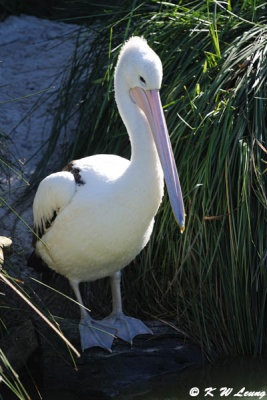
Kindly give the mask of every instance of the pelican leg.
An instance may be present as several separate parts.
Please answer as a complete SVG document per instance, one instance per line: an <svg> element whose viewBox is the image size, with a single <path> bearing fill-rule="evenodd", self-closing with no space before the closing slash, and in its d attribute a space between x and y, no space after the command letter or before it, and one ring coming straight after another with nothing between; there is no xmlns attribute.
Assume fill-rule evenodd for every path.
<svg viewBox="0 0 267 400"><path fill-rule="evenodd" d="M79 288L79 281L70 280L70 284L73 290L80 305L81 318L79 325L80 338L82 350L83 351L88 348L95 347L100 347L105 349L111 352L111 348L114 338L116 331L113 327L105 326L92 318L86 310L83 303Z"/></svg>
<svg viewBox="0 0 267 400"><path fill-rule="evenodd" d="M110 277L111 281L112 298L113 308L112 313L108 317L103 320L104 324L117 329L116 336L132 344L132 341L134 337L140 334L154 334L143 322L139 320L125 315L122 310L121 289L120 285L121 281L121 273L122 272L118 271Z"/></svg>

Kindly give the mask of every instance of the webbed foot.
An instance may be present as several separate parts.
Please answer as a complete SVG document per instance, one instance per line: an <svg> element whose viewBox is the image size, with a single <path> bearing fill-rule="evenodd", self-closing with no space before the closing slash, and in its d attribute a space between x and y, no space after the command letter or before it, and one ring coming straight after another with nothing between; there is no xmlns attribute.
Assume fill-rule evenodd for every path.
<svg viewBox="0 0 267 400"><path fill-rule="evenodd" d="M121 312L119 313L111 313L111 315L101 321L105 326L109 326L111 328L116 328L116 336L123 340L132 344L132 341L135 336L142 334L154 334L142 321L132 317L127 316Z"/></svg>
<svg viewBox="0 0 267 400"><path fill-rule="evenodd" d="M89 316L86 318L82 318L80 322L79 326L81 345L83 351L88 348L95 347L100 347L107 350L111 352L111 347L116 334L116 329L110 326L106 326L100 322L94 320Z"/></svg>

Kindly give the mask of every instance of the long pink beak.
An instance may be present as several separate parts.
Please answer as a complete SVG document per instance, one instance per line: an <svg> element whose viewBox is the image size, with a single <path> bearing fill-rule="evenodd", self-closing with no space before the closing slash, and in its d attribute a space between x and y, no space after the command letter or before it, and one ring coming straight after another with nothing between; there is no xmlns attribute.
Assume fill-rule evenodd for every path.
<svg viewBox="0 0 267 400"><path fill-rule="evenodd" d="M165 119L158 90L144 90L138 86L130 90L130 93L133 100L141 109L144 113L148 121L150 126L164 173L168 192L174 215L176 220L180 227L181 232L183 232L185 228L185 215L182 195L179 178L170 141Z"/></svg>

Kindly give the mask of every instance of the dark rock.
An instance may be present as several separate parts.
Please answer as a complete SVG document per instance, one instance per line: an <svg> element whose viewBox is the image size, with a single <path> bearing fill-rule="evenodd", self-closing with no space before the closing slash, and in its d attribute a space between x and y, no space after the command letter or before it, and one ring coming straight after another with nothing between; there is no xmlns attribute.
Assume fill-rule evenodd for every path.
<svg viewBox="0 0 267 400"><path fill-rule="evenodd" d="M17 327L9 331L1 340L1 348L6 357L13 368L17 371L25 366L29 358L34 352L38 347L39 343L38 342L37 337L34 326L30 320L28 320L23 323Z"/></svg>
<svg viewBox="0 0 267 400"><path fill-rule="evenodd" d="M138 392L139 386L143 391L144 384L148 384L150 380L167 374L176 373L188 367L202 364L203 360L200 350L197 346L189 343L174 329L161 323L150 322L146 324L153 330L154 335L141 335L135 338L132 346L118 339L114 343L112 353L96 348L87 350L76 362L76 367L71 361L69 353L63 349L62 343L53 341L53 349L51 343L47 342L48 336L42 338L43 357L43 383L45 388L52 388L56 392L66 391L81 399L112 399L126 392ZM64 333L75 345L80 346L77 342L78 334L77 324L65 323L60 325Z"/></svg>

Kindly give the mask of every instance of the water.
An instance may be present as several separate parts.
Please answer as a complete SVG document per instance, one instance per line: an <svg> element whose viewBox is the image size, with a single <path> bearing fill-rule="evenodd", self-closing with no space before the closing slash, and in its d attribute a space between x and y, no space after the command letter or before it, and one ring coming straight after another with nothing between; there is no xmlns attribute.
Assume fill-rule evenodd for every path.
<svg viewBox="0 0 267 400"><path fill-rule="evenodd" d="M200 368L186 370L175 375L163 376L143 386L135 385L134 391L122 394L122 395L113 400L194 400L219 399L226 398L230 400L237 400L260 399L267 400L267 359L258 360L248 359L226 361L218 365L210 365ZM68 391L60 392L52 388L45 390L41 388L42 400L81 400L80 396ZM7 393L2 398L5 400L16 400L17 398ZM82 400L96 400L90 396L83 396ZM31 398L40 400L39 396L34 396ZM222 388L226 388L226 392L221 392ZM195 396L190 395L190 390ZM1 389L0 387L0 400L1 400Z"/></svg>
<svg viewBox="0 0 267 400"><path fill-rule="evenodd" d="M164 400L217 399L227 398L230 399L262 399L267 400L267 359L263 360L244 359L229 361L219 365L209 365L203 368L187 370L178 375L174 375L157 379L150 388L143 388L143 394L128 394L124 396L120 396L117 400Z"/></svg>
<svg viewBox="0 0 267 400"><path fill-rule="evenodd" d="M218 365L208 365L202 368L190 369L176 375L164 376L153 381L148 385L139 387L135 386L135 393L125 393L113 400L190 400L219 399L226 398L230 400L236 400L241 399L245 400L252 399L260 399L267 400L267 360L240 359L225 362ZM46 400L79 400L79 396L66 392L56 393L49 392L44 398ZM88 400L96 400L89 397Z"/></svg>

